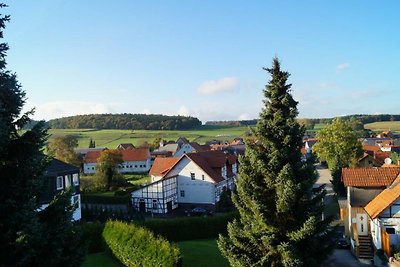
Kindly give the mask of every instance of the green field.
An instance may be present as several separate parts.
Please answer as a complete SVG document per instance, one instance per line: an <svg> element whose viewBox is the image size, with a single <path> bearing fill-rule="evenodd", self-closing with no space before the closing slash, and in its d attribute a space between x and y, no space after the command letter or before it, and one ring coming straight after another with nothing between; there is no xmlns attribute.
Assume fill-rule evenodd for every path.
<svg viewBox="0 0 400 267"><path fill-rule="evenodd" d="M369 129L370 129L375 132L389 131L396 132L400 132L400 121L387 121L383 122L377 122L366 124L365 123L364 128Z"/></svg>
<svg viewBox="0 0 400 267"><path fill-rule="evenodd" d="M248 127L233 127L211 126L202 126L201 129L184 131L140 130L106 130L84 129L50 129L48 132L51 138L59 136L72 135L77 136L80 148L87 148L91 138L96 142L96 147L101 147L116 148L121 143L131 143L136 146L146 141L150 143L159 137L165 140L171 140L175 141L180 137L185 137L191 141L203 144L207 141L215 139L222 141L231 140L236 137L243 137L245 132L248 131Z"/></svg>
<svg viewBox="0 0 400 267"><path fill-rule="evenodd" d="M82 265L82 267L119 267L124 266L120 264L114 259L111 256L104 252L99 252L101 253L97 253L89 254L87 255L86 259Z"/></svg>

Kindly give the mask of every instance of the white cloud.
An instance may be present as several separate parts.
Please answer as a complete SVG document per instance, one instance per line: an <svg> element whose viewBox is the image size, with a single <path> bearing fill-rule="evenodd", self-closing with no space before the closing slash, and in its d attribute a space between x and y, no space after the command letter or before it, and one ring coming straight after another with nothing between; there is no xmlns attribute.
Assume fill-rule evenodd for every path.
<svg viewBox="0 0 400 267"><path fill-rule="evenodd" d="M238 120L249 120L250 118L249 114L248 113L245 113L241 114L238 118Z"/></svg>
<svg viewBox="0 0 400 267"><path fill-rule="evenodd" d="M239 81L237 78L233 77L225 77L219 80L213 80L207 81L202 84L198 87L198 92L202 94L209 95L216 94L216 93L232 91L239 85Z"/></svg>
<svg viewBox="0 0 400 267"><path fill-rule="evenodd" d="M185 116L194 116L193 113L193 111L191 111L187 108L188 107L182 106L178 109L177 113L178 115Z"/></svg>
<svg viewBox="0 0 400 267"><path fill-rule="evenodd" d="M350 67L350 64L348 63L343 63L338 65L337 64L336 69L340 71L341 70L342 70L346 69Z"/></svg>
<svg viewBox="0 0 400 267"><path fill-rule="evenodd" d="M146 108L144 109L139 113L144 114L152 114L150 110L151 109Z"/></svg>
<svg viewBox="0 0 400 267"><path fill-rule="evenodd" d="M53 102L47 102L39 104L32 103L28 106L34 106L36 111L33 117L35 119L44 119L46 120L63 117L70 116L86 114L90 114L111 113L115 112L115 107L118 105L114 103L107 104L94 102L78 101L55 101Z"/></svg>

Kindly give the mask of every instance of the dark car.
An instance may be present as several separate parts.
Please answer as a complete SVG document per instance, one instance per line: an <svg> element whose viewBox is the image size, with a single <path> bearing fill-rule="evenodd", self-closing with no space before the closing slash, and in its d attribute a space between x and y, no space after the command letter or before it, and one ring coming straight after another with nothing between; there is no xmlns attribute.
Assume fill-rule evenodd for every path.
<svg viewBox="0 0 400 267"><path fill-rule="evenodd" d="M342 233L338 232L335 237L335 239L336 247L340 249L348 249L350 248L350 244L349 240L345 237L344 237Z"/></svg>
<svg viewBox="0 0 400 267"><path fill-rule="evenodd" d="M207 216L211 216L212 214L212 212L207 210L207 209L199 207L196 207L189 211L186 211L188 217L189 216L202 216L206 217Z"/></svg>

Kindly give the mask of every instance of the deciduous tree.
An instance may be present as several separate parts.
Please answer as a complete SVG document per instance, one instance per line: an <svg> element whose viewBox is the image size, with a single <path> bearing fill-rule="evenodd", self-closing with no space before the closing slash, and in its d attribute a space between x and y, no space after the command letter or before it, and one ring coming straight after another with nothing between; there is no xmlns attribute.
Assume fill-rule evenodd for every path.
<svg viewBox="0 0 400 267"><path fill-rule="evenodd" d="M104 183L106 187L106 189L109 189L114 181L119 180L120 176L118 172L118 165L122 163L123 162L121 153L117 150L104 150L101 154L97 162L96 172L95 174L95 178L104 181Z"/></svg>
<svg viewBox="0 0 400 267"><path fill-rule="evenodd" d="M48 147L48 154L62 161L73 165L77 167L81 167L81 163L77 155L74 150L74 149L78 147L78 141L76 137L71 135L65 135L67 136L56 137L49 142Z"/></svg>
<svg viewBox="0 0 400 267"><path fill-rule="evenodd" d="M345 167L354 166L359 158L362 156L362 148L361 144L358 140L358 134L352 126L353 122L346 121L336 117L332 122L318 132L316 136L318 142L312 148L319 158L326 161L332 174L332 182L334 190L339 194L343 195L345 191L344 186L340 179L341 175L341 169Z"/></svg>
<svg viewBox="0 0 400 267"><path fill-rule="evenodd" d="M272 77L264 91L265 98L263 110L260 114L260 118L254 131L254 135L260 142L246 142L246 155L240 158L240 170L237 185L237 192L233 194L233 201L240 214L240 218L228 224L228 236L220 236L218 242L219 247L232 266L315 266L325 259L331 250L330 231L328 227L329 219L322 219L321 214L323 207L321 201L325 193L323 189L312 193L312 187L316 178L312 164L302 161L300 152L304 130L296 120L297 112L297 103L292 97L290 93L291 84L286 84L289 73L281 70L279 61L275 57L271 68L265 69Z"/></svg>

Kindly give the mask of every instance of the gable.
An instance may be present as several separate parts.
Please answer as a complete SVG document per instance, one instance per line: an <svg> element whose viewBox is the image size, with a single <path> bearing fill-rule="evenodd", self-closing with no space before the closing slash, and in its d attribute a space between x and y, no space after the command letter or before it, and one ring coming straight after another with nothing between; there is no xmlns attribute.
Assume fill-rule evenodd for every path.
<svg viewBox="0 0 400 267"><path fill-rule="evenodd" d="M391 186L384 190L369 203L368 204L365 208L366 211L372 219L375 219L400 198L400 177L398 177L394 183Z"/></svg>

